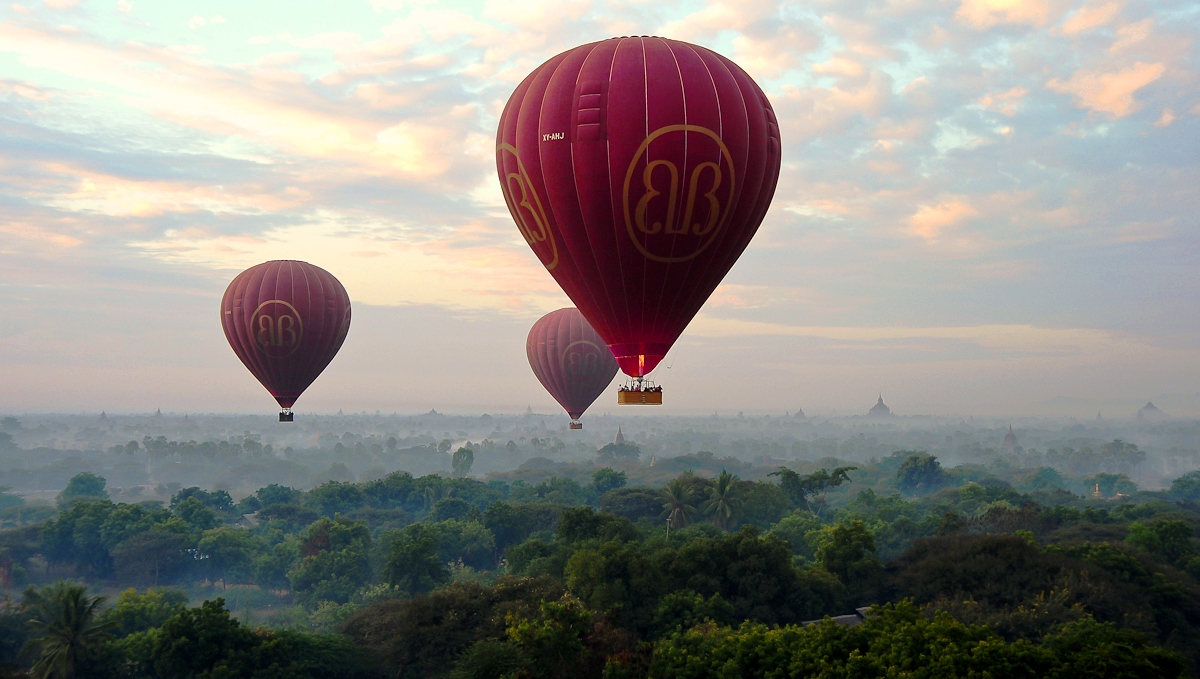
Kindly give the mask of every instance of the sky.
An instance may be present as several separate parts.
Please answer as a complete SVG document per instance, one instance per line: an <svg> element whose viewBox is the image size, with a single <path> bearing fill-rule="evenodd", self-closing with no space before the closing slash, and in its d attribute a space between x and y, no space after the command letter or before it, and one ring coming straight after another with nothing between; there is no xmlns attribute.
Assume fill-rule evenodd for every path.
<svg viewBox="0 0 1200 679"><path fill-rule="evenodd" d="M523 337L539 315L570 304L511 223L495 176L494 141L497 118L516 84L541 62L580 43L622 35L659 35L707 46L738 62L766 90L780 121L784 164L774 202L754 241L654 375L665 388L663 413L796 411L829 415L866 412L880 392L898 414L1127 416L1149 399L1174 416L1200 416L1200 2L1120 0L742 0L245 1L33 0L0 5L0 412L254 412L275 406L227 347L217 317L221 293L238 271L269 259L302 258L334 273L351 294L355 318L342 352L296 406L298 411L556 411L527 366ZM607 393L593 410L616 411Z"/></svg>

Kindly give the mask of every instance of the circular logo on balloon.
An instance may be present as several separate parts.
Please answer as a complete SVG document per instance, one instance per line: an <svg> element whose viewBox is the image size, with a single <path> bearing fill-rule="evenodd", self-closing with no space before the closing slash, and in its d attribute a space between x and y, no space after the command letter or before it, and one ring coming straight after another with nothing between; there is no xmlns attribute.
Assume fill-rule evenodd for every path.
<svg viewBox="0 0 1200 679"><path fill-rule="evenodd" d="M502 143L497 146L498 159L503 166L505 154L511 155L516 161L516 172L502 171L502 191L510 211L522 234L528 243L539 256L547 270L552 270L557 266L558 260L557 246L541 201L523 165L515 147L507 143Z"/></svg>
<svg viewBox="0 0 1200 679"><path fill-rule="evenodd" d="M256 309L251 319L251 326L255 343L260 350L270 358L286 358L298 349L303 336L303 324L300 315L290 303L277 299L262 302Z"/></svg>
<svg viewBox="0 0 1200 679"><path fill-rule="evenodd" d="M560 359L563 372L574 379L586 379L599 372L604 362L604 355L608 353L608 349L602 349L592 342L585 340L578 340L568 345L561 354Z"/></svg>
<svg viewBox="0 0 1200 679"><path fill-rule="evenodd" d="M708 128L692 125L671 125L654 130L642 143L629 164L623 184L624 217L628 233L637 249L647 258L657 262L672 263L688 261L700 255L719 235L729 215L735 194L736 178L732 156L718 134Z"/></svg>

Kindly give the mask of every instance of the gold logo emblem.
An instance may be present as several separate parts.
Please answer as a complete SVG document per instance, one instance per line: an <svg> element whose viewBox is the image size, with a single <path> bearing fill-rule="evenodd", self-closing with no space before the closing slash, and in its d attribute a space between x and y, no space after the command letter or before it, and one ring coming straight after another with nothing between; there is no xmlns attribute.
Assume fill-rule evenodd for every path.
<svg viewBox="0 0 1200 679"><path fill-rule="evenodd" d="M645 257L657 262L672 263L688 261L700 255L714 240L724 226L734 196L736 179L732 156L720 136L708 128L692 125L670 125L655 130L642 143L628 166L623 187L624 218L628 232L634 244ZM691 146L688 156L698 155L694 148L698 145L701 150L711 146L713 159L692 166L689 177L681 177L680 169L673 161L664 159L650 160L648 155L655 140L670 141L667 135L683 135ZM644 158L645 162L636 184L634 178Z"/></svg>
<svg viewBox="0 0 1200 679"><path fill-rule="evenodd" d="M286 358L298 349L303 335L303 325L300 315L290 303L282 300L269 300L261 303L256 309L251 319L251 326L256 344L269 358Z"/></svg>
<svg viewBox="0 0 1200 679"><path fill-rule="evenodd" d="M511 154L516 161L518 171L505 174L502 183L502 191L510 211L521 233L532 248L540 255L548 248L549 261L544 263L547 270L552 270L557 266L558 258L557 247L542 203L514 146L507 143L500 143L497 148L498 152Z"/></svg>
<svg viewBox="0 0 1200 679"><path fill-rule="evenodd" d="M570 343L563 351L560 360L563 372L575 379L586 379L597 373L600 369L603 352L607 352L607 349L602 349L592 342L585 340L581 340Z"/></svg>

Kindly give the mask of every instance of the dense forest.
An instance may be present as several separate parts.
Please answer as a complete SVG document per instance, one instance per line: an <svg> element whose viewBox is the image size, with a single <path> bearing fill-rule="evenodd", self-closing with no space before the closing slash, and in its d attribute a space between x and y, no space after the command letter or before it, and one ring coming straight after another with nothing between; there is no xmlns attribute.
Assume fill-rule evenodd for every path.
<svg viewBox="0 0 1200 679"><path fill-rule="evenodd" d="M10 489L0 494L0 586L0 673L46 677L859 677L872 676L1165 677L1200 675L1200 470L1181 474L1157 490L1141 490L1136 480L1148 453L1121 438L1038 451L1009 446L950 467L945 449L893 449L876 439L865 455L838 455L855 436L822 451L817 436L783 449L737 456L722 448L664 455L665 437L647 444L623 441L593 446L547 436L487 446L416 432L440 461L437 473L373 473L309 484L266 484L250 492L179 484L160 499L140 498L95 472L76 472L50 502L39 504ZM147 436L97 453L147 465L183 464L191 455L216 461L227 441L201 444ZM347 460L366 454L403 468L404 447L396 437L345 435L330 446ZM287 456L245 436L239 454L287 461ZM479 474L480 460L498 453L525 460Z"/></svg>

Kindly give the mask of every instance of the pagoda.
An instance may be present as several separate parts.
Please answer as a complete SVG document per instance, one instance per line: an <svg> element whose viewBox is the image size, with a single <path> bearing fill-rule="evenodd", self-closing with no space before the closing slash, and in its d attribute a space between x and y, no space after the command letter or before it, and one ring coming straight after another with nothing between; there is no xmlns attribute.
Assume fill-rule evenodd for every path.
<svg viewBox="0 0 1200 679"><path fill-rule="evenodd" d="M877 403L868 411L867 416L872 417L880 418L893 416L890 409L884 402L880 393Z"/></svg>
<svg viewBox="0 0 1200 679"><path fill-rule="evenodd" d="M1017 440L1010 423L1008 431L1003 440L1003 448L1007 450L1014 450L1017 446Z"/></svg>

